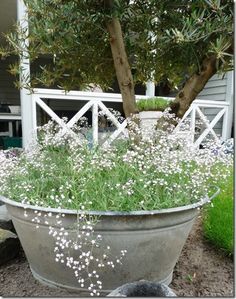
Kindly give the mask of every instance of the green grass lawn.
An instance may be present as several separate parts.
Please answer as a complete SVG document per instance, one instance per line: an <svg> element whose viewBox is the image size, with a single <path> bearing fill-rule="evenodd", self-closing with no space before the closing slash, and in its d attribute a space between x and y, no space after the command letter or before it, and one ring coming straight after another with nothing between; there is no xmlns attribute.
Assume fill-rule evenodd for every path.
<svg viewBox="0 0 236 299"><path fill-rule="evenodd" d="M217 247L224 250L227 254L233 254L233 250L234 244L233 240L234 238L234 224L233 220L234 214L234 206L233 202L234 198L233 193L233 170L232 173L228 180L227 184L222 185L218 186L222 189L220 193L212 202L213 206L210 205L205 208L203 212L203 229L205 237L213 244Z"/></svg>

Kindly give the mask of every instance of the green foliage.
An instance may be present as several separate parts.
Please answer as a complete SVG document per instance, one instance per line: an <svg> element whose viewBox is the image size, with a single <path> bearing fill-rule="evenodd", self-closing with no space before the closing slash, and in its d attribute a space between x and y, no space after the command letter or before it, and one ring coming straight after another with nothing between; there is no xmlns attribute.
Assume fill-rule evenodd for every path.
<svg viewBox="0 0 236 299"><path fill-rule="evenodd" d="M155 97L154 98L146 99L141 99L137 101L137 106L139 111L163 111L167 108L168 108L170 104L170 100L164 99L166 98Z"/></svg>
<svg viewBox="0 0 236 299"><path fill-rule="evenodd" d="M153 77L158 82L167 80L172 87L182 82L183 78L190 75L195 71L200 72L203 59L210 55L216 55L218 71L223 72L232 68L233 20L233 2L229 0L220 1L216 0L200 0L196 1L178 0L160 0L110 1L40 0L25 0L28 9L30 29L29 38L29 45L25 42L28 35L26 31L18 27L16 31L7 36L11 50L0 50L1 55L13 54L25 56L28 51L31 61L40 62L41 58L47 59L49 63L41 63L41 67L35 71L32 68L31 87L39 85L50 86L58 86L67 90L84 87L91 83L98 84L104 88L108 88L113 82L115 73L110 46L111 41L106 28L106 23L112 18L116 17L120 20L127 54L133 73L135 82L145 82ZM109 1L112 7L106 6Z"/></svg>
<svg viewBox="0 0 236 299"><path fill-rule="evenodd" d="M159 20L153 26L153 33L159 32L153 42L156 48L156 53L154 65L155 80L159 81L166 78L172 86L179 86L183 81L194 73L200 73L202 69L202 63L205 58L213 55L218 58L216 67L218 73L222 73L233 68L233 2L228 0L224 1L212 0L213 1L200 0L198 1L164 1L164 5L163 12L160 16ZM159 7L155 6L153 11ZM158 30L163 30L162 34Z"/></svg>
<svg viewBox="0 0 236 299"><path fill-rule="evenodd" d="M222 183L220 186L222 191L213 201L212 207L210 204L204 211L204 220L203 222L204 234L207 239L216 246L230 254L233 254L234 248L234 229L233 231L234 223L234 208L233 185L233 170L226 184Z"/></svg>
<svg viewBox="0 0 236 299"><path fill-rule="evenodd" d="M4 152L0 153L0 168L1 190L2 194L14 200L35 205L76 209L83 205L93 210L133 211L138 210L151 210L183 206L198 202L205 198L207 194L212 194L212 185L217 185L219 180L223 181L227 175L227 170L232 162L231 156L224 154L219 147L217 156L212 149L213 145L203 150L194 149L186 146L186 142L177 135L158 129L152 139L141 139L142 133L136 123L129 122L130 132L130 139L118 140L111 147L90 147L86 140L80 132L79 127L73 128L77 135L65 130L53 122L49 123L40 128L39 143L16 159L11 160L4 156ZM80 131L85 133L83 127ZM139 135L139 142L136 141Z"/></svg>

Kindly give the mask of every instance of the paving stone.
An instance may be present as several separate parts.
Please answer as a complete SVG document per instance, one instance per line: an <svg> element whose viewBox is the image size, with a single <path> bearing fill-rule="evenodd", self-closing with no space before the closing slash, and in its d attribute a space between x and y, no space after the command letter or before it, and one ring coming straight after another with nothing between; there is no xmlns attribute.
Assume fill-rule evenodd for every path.
<svg viewBox="0 0 236 299"><path fill-rule="evenodd" d="M0 228L0 265L1 265L12 259L18 255L20 250L20 242L18 238L15 234L10 231L6 230Z"/></svg>
<svg viewBox="0 0 236 299"><path fill-rule="evenodd" d="M8 212L5 204L0 206L0 228L4 229L9 230L15 233L15 231L12 221Z"/></svg>

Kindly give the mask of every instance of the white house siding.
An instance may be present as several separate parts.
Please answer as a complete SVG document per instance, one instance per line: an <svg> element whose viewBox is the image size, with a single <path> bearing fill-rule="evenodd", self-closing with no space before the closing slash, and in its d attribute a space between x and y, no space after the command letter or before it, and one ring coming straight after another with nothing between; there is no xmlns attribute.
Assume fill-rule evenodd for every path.
<svg viewBox="0 0 236 299"><path fill-rule="evenodd" d="M214 101L220 100L218 101L223 101L226 99L226 95L227 77L228 73L226 73L224 77L218 75L214 75L208 82L205 87L200 93L198 96L199 99L212 100L216 100Z"/></svg>

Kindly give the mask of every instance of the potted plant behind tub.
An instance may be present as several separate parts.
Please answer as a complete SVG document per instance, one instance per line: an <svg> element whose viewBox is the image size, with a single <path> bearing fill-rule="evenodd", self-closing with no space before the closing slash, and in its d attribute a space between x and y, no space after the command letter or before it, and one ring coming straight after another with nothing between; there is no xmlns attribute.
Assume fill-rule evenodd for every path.
<svg viewBox="0 0 236 299"><path fill-rule="evenodd" d="M147 140L140 138L138 144L136 138L132 137L128 140L119 141L108 147L89 147L86 142L82 143L72 131L66 131L50 122L40 129L38 143L18 157L4 155L4 150L0 154L0 173L2 200L5 202L21 242L34 277L44 283L91 295L107 294L123 284L143 279L155 282L163 282L167 284L171 282L173 270L196 217L201 206L210 201L215 191L212 186L227 176L227 170L232 166L232 158L224 153L217 144L217 155L214 149L216 145L200 150L179 146L180 140L175 140L174 135L159 131L157 139ZM136 134L141 134L135 124L130 123L129 128L134 127Z"/></svg>
<svg viewBox="0 0 236 299"><path fill-rule="evenodd" d="M171 100L167 98L157 97L151 97L153 98L143 99L137 99L137 106L139 113L140 122L140 126L143 132L143 137L146 138L150 137L151 138L153 136L158 119L160 119L163 114L163 111L169 107L171 102Z"/></svg>

